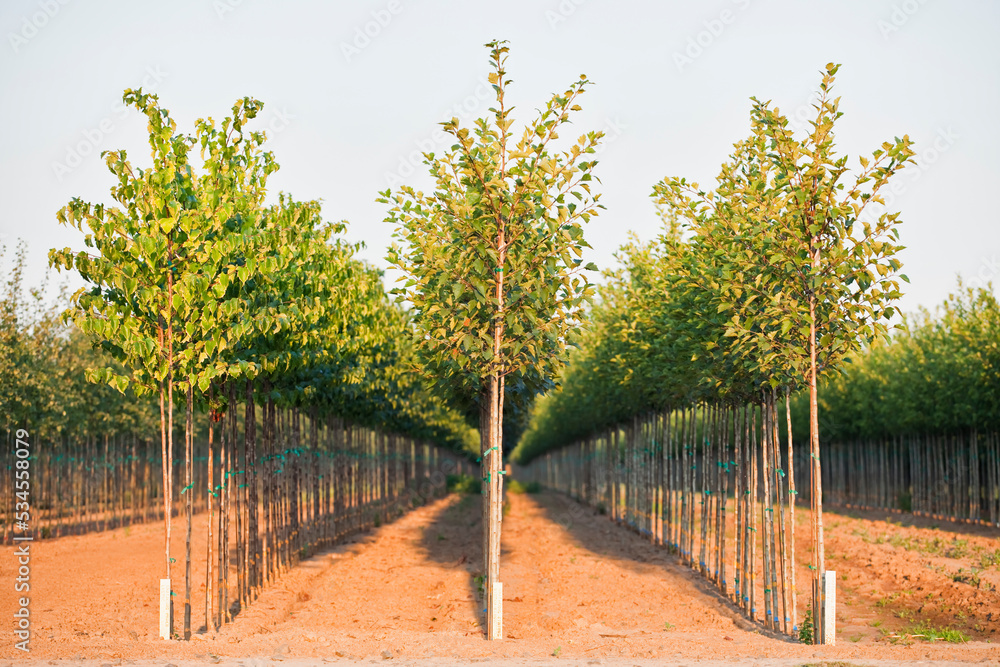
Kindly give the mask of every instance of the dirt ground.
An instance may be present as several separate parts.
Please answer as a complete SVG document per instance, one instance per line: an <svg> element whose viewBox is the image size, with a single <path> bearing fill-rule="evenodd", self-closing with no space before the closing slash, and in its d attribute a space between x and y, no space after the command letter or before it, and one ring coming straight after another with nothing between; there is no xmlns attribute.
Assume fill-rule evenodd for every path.
<svg viewBox="0 0 1000 667"><path fill-rule="evenodd" d="M218 633L201 629L190 642L157 639L158 578L162 575L162 527L153 524L35 543L31 548L31 654L15 650L10 633L0 647L0 663L78 664L176 664L300 665L355 661L437 665L484 661L499 664L732 664L803 665L846 661L866 665L965 662L1000 664L1000 558L1000 530L926 519L871 513L827 513L828 566L839 573L837 646L807 646L769 634L745 620L705 582L664 550L556 493L510 495L503 535L504 641L485 642L474 576L480 568L479 496L450 496L305 561L270 586L256 602ZM0 550L0 616L10 619L16 609L14 548ZM927 642L909 635L920 621L937 628L961 629L969 643ZM195 567L194 627L204 625L204 568ZM174 555L182 554L182 530L175 530ZM182 568L176 568L174 589L183 591ZM204 561L203 537L193 547Z"/></svg>

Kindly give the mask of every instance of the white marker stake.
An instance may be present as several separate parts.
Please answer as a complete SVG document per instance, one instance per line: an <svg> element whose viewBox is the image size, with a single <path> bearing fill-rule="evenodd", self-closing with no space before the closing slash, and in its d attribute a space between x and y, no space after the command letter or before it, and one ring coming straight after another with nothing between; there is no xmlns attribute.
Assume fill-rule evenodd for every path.
<svg viewBox="0 0 1000 667"><path fill-rule="evenodd" d="M160 639L171 639L171 599L170 601L171 593L170 579L160 579L160 598L159 615Z"/></svg>
<svg viewBox="0 0 1000 667"><path fill-rule="evenodd" d="M502 629L502 604L503 598L502 594L503 584L500 582L495 582L493 589L493 607L496 611L495 618L495 622L496 626L491 634L494 638L498 640L503 638Z"/></svg>
<svg viewBox="0 0 1000 667"><path fill-rule="evenodd" d="M836 577L836 571L826 571L824 583L823 634L823 643L829 645L835 645Z"/></svg>

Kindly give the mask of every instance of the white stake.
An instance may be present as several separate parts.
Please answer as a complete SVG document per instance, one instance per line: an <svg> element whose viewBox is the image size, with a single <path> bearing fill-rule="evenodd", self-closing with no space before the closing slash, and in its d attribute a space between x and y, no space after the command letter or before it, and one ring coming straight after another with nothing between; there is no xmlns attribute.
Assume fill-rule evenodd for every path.
<svg viewBox="0 0 1000 667"><path fill-rule="evenodd" d="M502 629L502 605L503 597L502 593L503 585L501 582L495 582L493 589L493 607L496 611L491 620L495 623L495 626L490 634L494 639L498 640L503 638Z"/></svg>
<svg viewBox="0 0 1000 667"><path fill-rule="evenodd" d="M824 574L824 589L823 612L822 616L823 620L823 631L822 636L824 644L831 645L835 645L836 605L836 572L827 570Z"/></svg>
<svg viewBox="0 0 1000 667"><path fill-rule="evenodd" d="M160 596L159 617L160 639L170 639L172 634L171 601L171 590L170 579L160 579Z"/></svg>

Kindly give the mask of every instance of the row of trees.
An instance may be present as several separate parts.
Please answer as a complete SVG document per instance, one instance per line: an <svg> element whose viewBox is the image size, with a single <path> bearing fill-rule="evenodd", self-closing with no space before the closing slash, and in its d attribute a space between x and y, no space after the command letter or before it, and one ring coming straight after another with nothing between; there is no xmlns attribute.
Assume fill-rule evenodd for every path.
<svg viewBox="0 0 1000 667"><path fill-rule="evenodd" d="M508 46L496 40L486 45L490 52L490 81L497 99L489 117L477 120L472 129L460 127L456 118L442 123L444 131L454 137L455 144L441 156L424 155L435 186L430 194L406 186L381 193L380 201L390 206L387 220L398 227L388 261L403 272L403 285L394 291L399 300L412 305L422 365L441 394L479 414L483 489L483 545L488 639L502 639L502 585L500 580L504 414L521 410L540 392L551 386L554 373L564 361L568 335L579 324L582 305L592 296L592 287L582 272L597 269L581 261L586 247L582 226L603 208L591 187L596 160L591 159L604 133L588 132L564 149L558 135L580 109L579 99L590 83L584 75L550 100L532 121L514 130L513 108L506 101Z"/></svg>
<svg viewBox="0 0 1000 667"><path fill-rule="evenodd" d="M148 117L152 167L135 169L123 150L103 154L115 181L112 207L75 199L58 214L62 222L85 232L88 251L54 250L49 255L52 266L77 270L89 287L75 294L70 314L77 327L114 362L97 364L89 378L159 403L166 569L169 578L171 517L179 483L190 532L195 503L198 412L208 413L205 479L211 492L228 498L230 475L242 476L247 512L242 539L256 549L258 490L266 495L269 482L257 483L255 466L262 464L254 434L259 427L267 437L276 410L300 411L315 426L325 414L455 448L467 447L476 434L466 421L478 417L484 493L484 545L489 638L501 638L499 565L504 414L520 414L538 392L549 388L592 287L582 273L597 267L583 264L583 225L602 207L590 188L601 132L589 132L564 149L558 138L590 82L583 76L551 100L532 122L517 130L505 97L507 46L502 42L489 43L496 107L472 129L461 128L455 118L442 124L457 142L444 156L425 156L436 186L430 195L405 187L380 194L398 238L387 259L408 278L395 295L406 311L387 301L378 273L354 258L354 248L339 237L344 225L323 223L317 202L299 202L283 194L273 206L264 206L265 183L278 164L263 147L265 134L248 129L262 104L244 97L222 123L199 119L193 135L182 134L154 96L130 90L123 97ZM234 419L236 408L246 412L239 451L212 450L217 421ZM190 545L186 559L185 636L190 628ZM180 422L183 477L178 483L173 469ZM253 414L257 404L263 408L263 421Z"/></svg>
<svg viewBox="0 0 1000 667"><path fill-rule="evenodd" d="M151 435L156 432L156 418L153 403L139 400L132 394L123 394L111 388L87 383L85 373L87 368L113 362L108 357L92 347L85 335L61 318L69 299L66 288L54 289L48 277L40 285L28 287L23 280L29 249L22 241L13 249L0 245L0 270L5 277L0 296L0 431L12 437L17 428L30 424L34 436L53 443L81 442L90 437L125 434Z"/></svg>
<svg viewBox="0 0 1000 667"><path fill-rule="evenodd" d="M811 620L800 629L796 613L796 585L809 570L797 569L794 534L795 512L788 499L796 495L794 476L778 440L773 395L761 405L726 405L718 403L660 412L652 411L574 443L542 454L518 472L518 476L564 492L672 551L714 584L749 617L762 620L767 627L811 638Z"/></svg>
<svg viewBox="0 0 1000 667"><path fill-rule="evenodd" d="M834 467L828 481L834 502L861 507L910 511L945 518L1000 524L1000 452L997 440L1000 421L1000 306L991 288L969 289L961 285L933 312L925 309L905 319L905 327L890 340L867 349L840 373L824 380L821 402L825 432ZM808 409L801 397L792 404L793 423L802 424Z"/></svg>
<svg viewBox="0 0 1000 667"><path fill-rule="evenodd" d="M826 416L824 438L831 442L889 438L907 434L945 435L976 430L983 432L997 429L1000 424L1000 306L991 287L972 289L960 285L935 311L924 309L904 319L904 326L889 340L872 346L845 366L842 373L827 378L823 385L822 408ZM806 406L802 401L793 401L793 419L796 426L804 421Z"/></svg>
<svg viewBox="0 0 1000 667"><path fill-rule="evenodd" d="M707 414L748 409L762 434L742 460L761 460L762 476L742 488L757 499L746 511L769 517L773 493L780 493L779 505L794 506L794 492L783 482L794 461L775 457L779 396L801 389L809 394L809 470L813 523L813 617L822 636L820 583L824 574L817 378L838 367L846 356L886 336L899 292L898 213L872 213L882 202L879 193L891 177L913 159L908 137L885 143L851 175L846 158L834 154L834 125L841 113L831 90L838 67L830 64L824 74L809 131L802 137L795 136L786 117L768 103L753 99L750 137L737 143L712 192L682 178L665 179L655 186L653 196L666 227L655 243L629 243L618 254L622 268L611 273L590 316L591 327L581 334L560 389L538 401L531 424L514 454L524 465L547 452L620 427L640 415L678 413L697 405ZM690 442L702 465L737 466L736 428L720 429L722 443ZM793 525L791 521L766 521L766 530L778 530L779 539L765 533L761 557L766 562L778 562L773 550ZM741 521L742 538L748 545L755 539L753 522ZM723 454L714 462L702 452L706 447ZM776 615L764 620L779 628Z"/></svg>
<svg viewBox="0 0 1000 667"><path fill-rule="evenodd" d="M235 523L237 544L246 545L246 602L260 583L289 563L268 557L269 536L297 525L304 502L316 502L298 484L277 483L278 460L299 455L304 443L329 453L347 446L344 438L317 439L332 417L408 439L402 449L427 441L455 449L474 448L475 432L461 416L424 388L413 370L416 363L410 317L386 298L379 272L356 258L357 247L342 240L345 224L324 222L318 201L298 201L282 193L272 205L265 204L267 178L279 167L273 155L264 149L265 134L250 128L263 104L250 98L240 99L223 121L197 120L194 134L182 133L154 95L127 89L123 100L147 116L152 163L146 168L134 166L123 150L103 154L115 181L112 206L74 199L58 213L60 221L85 233L86 251L51 250L51 266L77 271L87 285L73 296L69 318L115 362L91 370L88 378L155 400L159 407L166 576L171 576L170 533L177 484L183 499L186 535L183 635L191 636L191 529L195 506L197 413L207 413L206 492L213 496L208 506ZM351 480L351 492L369 498L379 473L396 456L380 458L370 477ZM227 550L230 538L222 528L214 538L219 554ZM302 437L299 424L306 416L312 436ZM174 461L178 451L183 473L175 476ZM238 408L242 415L239 436L234 425Z"/></svg>

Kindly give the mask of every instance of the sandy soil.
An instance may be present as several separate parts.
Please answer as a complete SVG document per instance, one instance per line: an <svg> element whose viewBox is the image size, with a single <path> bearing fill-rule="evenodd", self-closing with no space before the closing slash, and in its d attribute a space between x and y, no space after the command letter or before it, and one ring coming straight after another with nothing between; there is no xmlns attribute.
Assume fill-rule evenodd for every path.
<svg viewBox="0 0 1000 667"><path fill-rule="evenodd" d="M504 642L485 642L475 576L480 567L478 496L449 496L300 564L271 585L257 602L218 633L201 630L191 642L157 640L157 584L161 574L162 530L153 524L37 543L32 546L31 603L33 634L30 656L14 649L10 633L0 647L0 662L55 664L193 664L298 665L365 660L426 664L483 661L506 664L755 664L796 665L848 659L858 664L918 664L918 660L1000 663L998 566L992 565L968 579L969 571L1000 545L997 530L925 520L899 525L900 515L828 514L828 558L841 580L838 646L805 646L765 632L743 619L713 588L663 550L560 495L547 493L510 496L503 536ZM973 639L965 645L893 637L919 620L961 629ZM7 590L0 598L0 615L11 620L15 608L13 547L0 550L0 578ZM195 588L195 627L204 624L203 584ZM181 535L175 535L174 555L182 554ZM195 541L195 553L204 554L204 538ZM204 581L204 569L195 568L195 581Z"/></svg>

